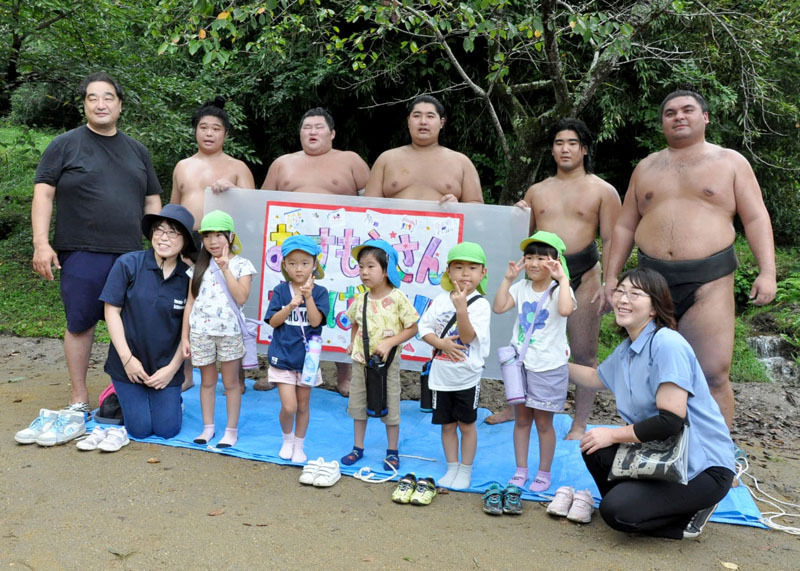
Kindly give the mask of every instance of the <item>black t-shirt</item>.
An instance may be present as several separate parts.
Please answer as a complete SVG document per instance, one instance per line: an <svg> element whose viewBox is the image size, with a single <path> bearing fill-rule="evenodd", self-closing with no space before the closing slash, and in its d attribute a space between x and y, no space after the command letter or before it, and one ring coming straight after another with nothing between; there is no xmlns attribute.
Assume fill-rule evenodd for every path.
<svg viewBox="0 0 800 571"><path fill-rule="evenodd" d="M145 196L162 193L148 152L142 144L119 131L114 136L101 136L84 125L56 137L45 150L36 172L35 183L44 183L56 187L56 202L57 210L53 249L60 251L77 250L112 253L124 253L141 249L142 243L140 224L143 215Z"/></svg>

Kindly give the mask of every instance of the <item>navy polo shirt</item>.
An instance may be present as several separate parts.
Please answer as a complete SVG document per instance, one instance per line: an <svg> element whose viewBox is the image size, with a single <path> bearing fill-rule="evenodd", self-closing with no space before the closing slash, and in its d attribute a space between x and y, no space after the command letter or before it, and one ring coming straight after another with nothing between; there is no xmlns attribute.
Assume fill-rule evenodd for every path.
<svg viewBox="0 0 800 571"><path fill-rule="evenodd" d="M111 270L99 300L121 308L121 315L127 343L134 356L140 360L146 373L151 374L171 361L180 344L183 315L187 299L189 277L185 274L188 267L179 257L175 270L166 280L155 259L153 249L124 254L117 259ZM116 381L129 382L122 363L112 342L104 370ZM181 385L184 379L183 367L179 367L169 386Z"/></svg>
<svg viewBox="0 0 800 571"><path fill-rule="evenodd" d="M329 296L327 288L314 284L312 291L312 297L317 308L322 314L322 323L315 327L311 327L308 321L305 301L291 312L283 324L273 330L273 336L268 351L269 365L278 369L294 371L302 371L306 354L305 342L312 335L321 335L322 328L325 324L329 310ZM271 317L291 302L292 296L289 286L286 282L282 282L274 288L264 320L267 324Z"/></svg>

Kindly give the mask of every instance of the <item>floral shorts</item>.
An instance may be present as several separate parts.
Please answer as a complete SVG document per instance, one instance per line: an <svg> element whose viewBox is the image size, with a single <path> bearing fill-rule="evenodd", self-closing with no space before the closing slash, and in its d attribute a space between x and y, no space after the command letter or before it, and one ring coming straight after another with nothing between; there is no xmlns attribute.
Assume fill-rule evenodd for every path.
<svg viewBox="0 0 800 571"><path fill-rule="evenodd" d="M232 361L244 357L245 350L242 335L220 336L209 336L209 335L190 332L190 339L191 361L193 366L200 367L216 363L218 361L223 362Z"/></svg>

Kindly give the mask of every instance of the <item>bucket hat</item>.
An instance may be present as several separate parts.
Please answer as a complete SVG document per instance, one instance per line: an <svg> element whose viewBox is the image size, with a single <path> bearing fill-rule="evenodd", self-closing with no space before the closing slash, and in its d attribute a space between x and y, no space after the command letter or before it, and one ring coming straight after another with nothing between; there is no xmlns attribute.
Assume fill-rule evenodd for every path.
<svg viewBox="0 0 800 571"><path fill-rule="evenodd" d="M538 242L546 244L557 250L558 258L561 263L566 276L568 280L571 279L564 255L566 250L566 246L562 239L555 233L544 231L538 231L524 240L520 244L520 250L524 252L526 247L531 243Z"/></svg>
<svg viewBox="0 0 800 571"><path fill-rule="evenodd" d="M478 263L485 267L487 264L485 252L479 244L472 242L462 242L451 248L448 253L447 262L449 268L450 263L454 261L462 261ZM452 291L454 286L447 272L443 272L441 279L441 287L446 291ZM476 287L479 293L485 295L488 283L488 271Z"/></svg>
<svg viewBox="0 0 800 571"><path fill-rule="evenodd" d="M159 214L145 214L141 221L141 227L144 237L150 240L152 236L152 226L157 220L166 219L175 223L184 238L185 243L184 248L187 253L197 251L197 245L192 235L192 229L194 225L194 218L190 212L184 207L180 205L171 203L164 206Z"/></svg>
<svg viewBox="0 0 800 571"><path fill-rule="evenodd" d="M394 287L399 288L402 282L403 273L398 266L398 256L396 250L385 240L378 239L376 240L369 240L358 246L351 249L351 254L354 259L358 261L358 255L363 249L368 247L377 248L384 251L387 255L388 259L387 276L388 280Z"/></svg>
<svg viewBox="0 0 800 571"><path fill-rule="evenodd" d="M321 260L321 247L311 238L304 235L293 235L286 239L281 245L281 252L283 259L292 252L298 250L302 251L312 256L316 263L314 270L314 274L315 279L322 279L324 276L324 270ZM281 264L281 272L288 283L290 280L289 276Z"/></svg>

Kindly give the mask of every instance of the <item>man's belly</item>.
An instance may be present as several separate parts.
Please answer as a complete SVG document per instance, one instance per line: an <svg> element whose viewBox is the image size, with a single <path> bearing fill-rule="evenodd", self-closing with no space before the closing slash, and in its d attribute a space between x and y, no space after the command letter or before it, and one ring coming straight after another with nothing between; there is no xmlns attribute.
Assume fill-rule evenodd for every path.
<svg viewBox="0 0 800 571"><path fill-rule="evenodd" d="M731 220L724 216L710 215L707 209L699 209L695 212L677 212L667 216L658 216L648 213L641 219L635 233L635 244L650 257L665 260L690 260L704 258L725 249L732 244L735 238L735 232Z"/></svg>

